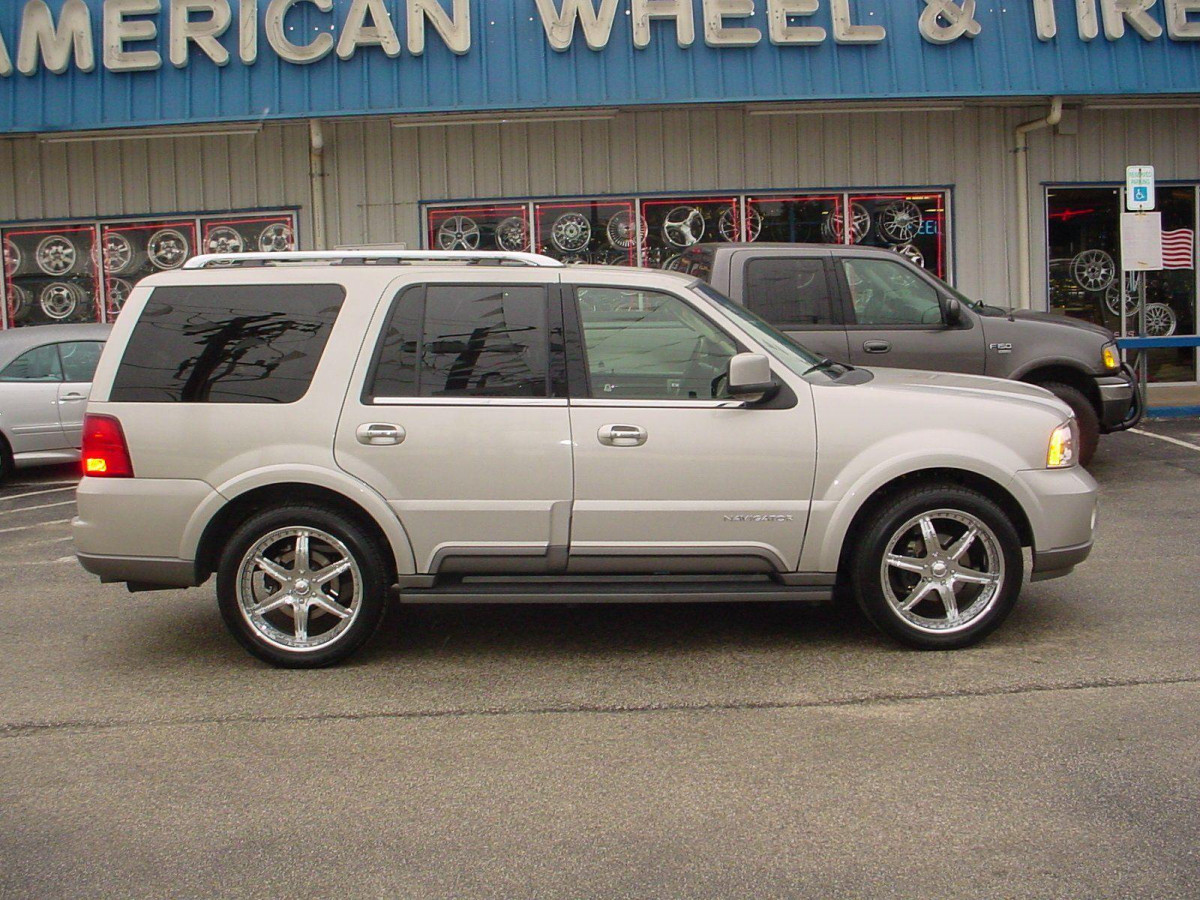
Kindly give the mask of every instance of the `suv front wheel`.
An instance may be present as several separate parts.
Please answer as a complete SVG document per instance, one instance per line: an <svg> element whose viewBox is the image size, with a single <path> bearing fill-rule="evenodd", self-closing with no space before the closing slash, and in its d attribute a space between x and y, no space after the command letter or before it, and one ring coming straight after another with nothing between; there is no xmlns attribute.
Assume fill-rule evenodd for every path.
<svg viewBox="0 0 1200 900"><path fill-rule="evenodd" d="M1014 606L1024 577L1020 538L1008 517L994 502L976 491L951 485L921 487L901 493L877 511L852 559L852 573L856 599L872 623L902 643L921 649L955 649L979 641L1001 623Z"/></svg>
<svg viewBox="0 0 1200 900"><path fill-rule="evenodd" d="M386 607L387 569L378 547L356 522L334 511L308 506L290 506L263 511L249 518L236 530L223 551L218 568L217 593L222 617L237 640L250 652L273 665L294 668L313 668L333 664L352 654L378 627Z"/></svg>

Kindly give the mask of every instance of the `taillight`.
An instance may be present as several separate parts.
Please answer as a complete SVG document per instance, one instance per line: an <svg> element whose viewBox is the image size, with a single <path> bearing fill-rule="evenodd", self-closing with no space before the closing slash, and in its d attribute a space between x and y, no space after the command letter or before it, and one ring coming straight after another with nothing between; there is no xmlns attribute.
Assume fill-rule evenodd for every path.
<svg viewBox="0 0 1200 900"><path fill-rule="evenodd" d="M82 443L82 475L97 477L134 477L133 468L124 434L119 420L112 416L87 414L84 419Z"/></svg>

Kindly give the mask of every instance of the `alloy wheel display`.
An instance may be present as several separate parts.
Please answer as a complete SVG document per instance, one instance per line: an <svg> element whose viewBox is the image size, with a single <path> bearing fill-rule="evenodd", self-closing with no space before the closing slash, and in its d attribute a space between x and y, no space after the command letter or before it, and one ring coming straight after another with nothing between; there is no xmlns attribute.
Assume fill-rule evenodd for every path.
<svg viewBox="0 0 1200 900"><path fill-rule="evenodd" d="M920 231L923 221L921 210L916 204L908 200L898 200L886 206L878 215L878 229L890 241L901 244L909 244Z"/></svg>
<svg viewBox="0 0 1200 900"><path fill-rule="evenodd" d="M924 267L924 256L916 246L910 243L893 246L891 249L909 260L919 267Z"/></svg>
<svg viewBox="0 0 1200 900"><path fill-rule="evenodd" d="M18 245L11 240L6 238L3 242L3 267L4 275L8 277L14 276L20 269L23 263L23 255Z"/></svg>
<svg viewBox="0 0 1200 900"><path fill-rule="evenodd" d="M565 253L578 253L586 249L591 239L591 226L587 218L583 214L576 212L569 212L561 215L553 222L550 232L551 241L557 248Z"/></svg>
<svg viewBox="0 0 1200 900"><path fill-rule="evenodd" d="M29 291L20 285L10 283L7 287L10 322L24 318L31 306L31 296Z"/></svg>
<svg viewBox="0 0 1200 900"><path fill-rule="evenodd" d="M190 254L189 242L181 231L174 229L162 229L152 234L147 243L147 254L150 261L157 269L168 270L178 268L186 261Z"/></svg>
<svg viewBox="0 0 1200 900"><path fill-rule="evenodd" d="M216 254L223 254L242 253L245 247L244 241L240 233L235 229L229 226L218 226L209 231L206 241L206 248L209 253Z"/></svg>
<svg viewBox="0 0 1200 900"><path fill-rule="evenodd" d="M126 302L133 287L128 280L117 277L109 277L105 283L105 292L107 308L110 315L118 314Z"/></svg>
<svg viewBox="0 0 1200 900"><path fill-rule="evenodd" d="M498 248L508 252L521 252L528 251L530 246L530 234L528 224L521 216L510 216L503 219L496 225L495 234L495 241Z"/></svg>
<svg viewBox="0 0 1200 900"><path fill-rule="evenodd" d="M872 218L870 212L863 204L855 202L851 204L850 238L852 243L862 243L869 233L872 225ZM839 243L843 241L845 233L845 221L842 207L838 208L826 214L822 227L822 234L827 242Z"/></svg>
<svg viewBox="0 0 1200 900"><path fill-rule="evenodd" d="M677 206L670 210L663 221L662 230L664 239L673 246L682 248L690 246L698 242L703 238L705 231L705 223L703 213L695 206Z"/></svg>
<svg viewBox="0 0 1200 900"><path fill-rule="evenodd" d="M644 217L636 221L632 211L622 210L611 217L608 221L606 227L606 232L609 243L614 247L623 250L630 250L637 244L644 245L648 231L647 223Z"/></svg>
<svg viewBox="0 0 1200 900"><path fill-rule="evenodd" d="M723 240L730 242L745 241L752 242L756 240L761 233L763 225L763 216L754 208L747 205L746 223L746 233L743 239L741 231L741 223L737 208L733 205L723 209L718 220L718 231Z"/></svg>
<svg viewBox="0 0 1200 900"><path fill-rule="evenodd" d="M437 241L439 249L446 250L474 250L479 248L481 237L481 233L478 224L469 217L459 215L448 218L440 227L437 234Z"/></svg>
<svg viewBox="0 0 1200 900"><path fill-rule="evenodd" d="M1178 323L1177 317L1173 309L1164 302L1147 303L1145 310L1145 334L1149 337L1168 337L1175 333Z"/></svg>
<svg viewBox="0 0 1200 900"><path fill-rule="evenodd" d="M78 257L78 251L74 243L63 235L52 235L40 241L35 252L35 260L40 270L47 275L58 276L68 273L75 267Z"/></svg>
<svg viewBox="0 0 1200 900"><path fill-rule="evenodd" d="M86 301L86 293L74 283L57 281L48 284L43 288L39 296L39 304L43 313L49 318L58 321L65 320L74 314L80 303Z"/></svg>
<svg viewBox="0 0 1200 900"><path fill-rule="evenodd" d="M129 269L133 261L134 255L133 247L129 239L119 232L108 232L103 236L101 254L105 271L114 274L122 273Z"/></svg>
<svg viewBox="0 0 1200 900"><path fill-rule="evenodd" d="M1071 264L1072 276L1078 285L1087 291L1104 291L1112 284L1117 274L1117 268L1112 256L1103 250L1094 249L1082 251L1073 258Z"/></svg>
<svg viewBox="0 0 1200 900"><path fill-rule="evenodd" d="M258 246L261 252L284 252L294 249L294 235L291 226L282 222L277 222L270 224L263 228L258 237Z"/></svg>

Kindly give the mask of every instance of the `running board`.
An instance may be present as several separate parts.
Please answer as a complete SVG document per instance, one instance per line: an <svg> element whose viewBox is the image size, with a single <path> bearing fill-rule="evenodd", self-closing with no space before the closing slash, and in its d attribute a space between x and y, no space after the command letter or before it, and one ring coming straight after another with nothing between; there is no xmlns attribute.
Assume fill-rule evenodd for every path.
<svg viewBox="0 0 1200 900"><path fill-rule="evenodd" d="M512 579L461 579L436 583L428 587L405 586L399 593L401 603L461 604L582 603L625 603L629 604L782 601L822 602L831 600L833 592L832 575L828 584L785 584L771 579L751 580L729 580L716 578L691 580L638 578L634 580L556 577L546 580Z"/></svg>

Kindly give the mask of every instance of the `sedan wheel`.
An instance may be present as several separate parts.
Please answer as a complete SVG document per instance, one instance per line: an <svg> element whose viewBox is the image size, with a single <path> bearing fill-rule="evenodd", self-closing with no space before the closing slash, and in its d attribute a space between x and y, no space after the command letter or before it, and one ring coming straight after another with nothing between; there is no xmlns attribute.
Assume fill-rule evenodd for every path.
<svg viewBox="0 0 1200 900"><path fill-rule="evenodd" d="M239 528L227 546L218 572L218 595L223 617L235 636L252 653L279 666L312 667L328 665L349 656L375 630L383 614L387 572L378 547L354 521L329 511L305 507L290 507L259 514Z"/></svg>
<svg viewBox="0 0 1200 900"><path fill-rule="evenodd" d="M860 605L877 626L900 641L922 649L948 649L965 646L982 638L1000 623L1015 603L1023 575L1020 539L1004 512L986 497L971 490L947 485L913 490L900 495L877 514L854 560L854 580Z"/></svg>

